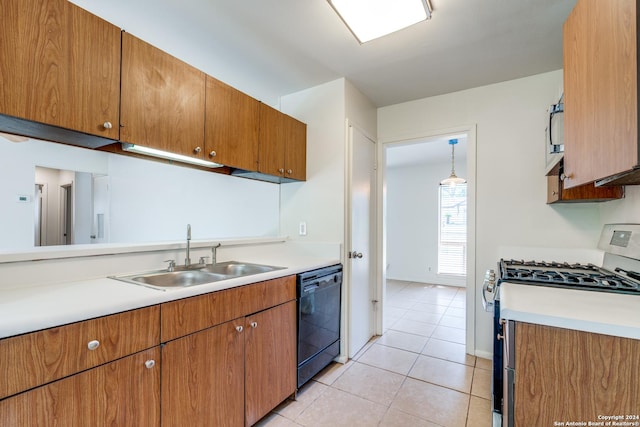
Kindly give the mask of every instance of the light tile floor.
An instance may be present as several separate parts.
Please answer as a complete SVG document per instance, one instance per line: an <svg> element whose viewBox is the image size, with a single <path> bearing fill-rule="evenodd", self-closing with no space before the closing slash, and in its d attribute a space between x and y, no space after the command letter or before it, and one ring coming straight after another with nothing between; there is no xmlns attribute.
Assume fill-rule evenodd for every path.
<svg viewBox="0 0 640 427"><path fill-rule="evenodd" d="M256 425L274 427L319 426L336 426L431 427L435 426L470 427L490 427L492 418L490 404L491 360L465 355L465 289L389 280L387 284L387 300L385 304L384 334L371 340L354 358L344 365L333 363L299 390L296 401L286 401Z"/></svg>

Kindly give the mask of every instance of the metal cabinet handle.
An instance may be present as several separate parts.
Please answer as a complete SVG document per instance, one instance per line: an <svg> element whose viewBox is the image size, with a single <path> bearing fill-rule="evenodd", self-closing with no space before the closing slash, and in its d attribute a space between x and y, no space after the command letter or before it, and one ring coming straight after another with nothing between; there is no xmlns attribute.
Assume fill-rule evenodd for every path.
<svg viewBox="0 0 640 427"><path fill-rule="evenodd" d="M349 252L349 258L363 258L363 254L355 251L351 252Z"/></svg>
<svg viewBox="0 0 640 427"><path fill-rule="evenodd" d="M202 148L201 150L201 147L197 146L196 148L195 146L194 153L196 153L197 154L201 152Z"/></svg>
<svg viewBox="0 0 640 427"><path fill-rule="evenodd" d="M217 155L216 151L210 151L209 156L211 157L215 157Z"/></svg>
<svg viewBox="0 0 640 427"><path fill-rule="evenodd" d="M288 174L292 174L293 173L292 169L288 169L287 172Z"/></svg>
<svg viewBox="0 0 640 427"><path fill-rule="evenodd" d="M251 322L250 325L253 328L257 328L258 325L257 322L253 321L255 322Z"/></svg>
<svg viewBox="0 0 640 427"><path fill-rule="evenodd" d="M155 365L155 360L154 360L150 359L152 360L147 360L145 363L145 367L148 369L150 369L154 367Z"/></svg>
<svg viewBox="0 0 640 427"><path fill-rule="evenodd" d="M106 120L103 124L104 129L109 130L107 129L112 129L112 127L113 127L111 122L107 121Z"/></svg>
<svg viewBox="0 0 640 427"><path fill-rule="evenodd" d="M93 340L89 342L87 346L89 350L96 350L99 346L100 344L98 340Z"/></svg>
<svg viewBox="0 0 640 427"><path fill-rule="evenodd" d="M279 168L278 171L280 173L284 173L284 168Z"/></svg>
<svg viewBox="0 0 640 427"><path fill-rule="evenodd" d="M243 330L243 326L236 326L236 329L238 332L242 332Z"/></svg>

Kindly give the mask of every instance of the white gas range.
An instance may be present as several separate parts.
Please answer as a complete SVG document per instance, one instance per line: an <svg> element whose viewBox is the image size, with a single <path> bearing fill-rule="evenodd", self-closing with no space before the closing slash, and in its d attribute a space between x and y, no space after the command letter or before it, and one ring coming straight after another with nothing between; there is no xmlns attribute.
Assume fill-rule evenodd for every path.
<svg viewBox="0 0 640 427"><path fill-rule="evenodd" d="M602 262L598 265L591 262L528 260L500 259L497 272L488 271L483 286L482 295L486 311L493 311L494 322L493 395L494 426L513 426L514 405L513 392L514 374L511 357L510 344L505 344L506 322L515 321L640 340L640 224L609 224L604 226L598 246Z"/></svg>

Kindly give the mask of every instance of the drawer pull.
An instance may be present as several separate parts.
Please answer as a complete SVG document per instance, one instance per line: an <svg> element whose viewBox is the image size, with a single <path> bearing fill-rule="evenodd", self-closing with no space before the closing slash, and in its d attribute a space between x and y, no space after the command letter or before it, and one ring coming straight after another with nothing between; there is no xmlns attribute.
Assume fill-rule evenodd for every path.
<svg viewBox="0 0 640 427"><path fill-rule="evenodd" d="M89 342L87 346L89 350L96 350L99 346L100 344L98 340L93 340Z"/></svg>
<svg viewBox="0 0 640 427"><path fill-rule="evenodd" d="M250 325L252 328L256 328L258 326L257 322L251 322Z"/></svg>
<svg viewBox="0 0 640 427"><path fill-rule="evenodd" d="M238 332L242 332L243 330L243 326L236 326L236 329Z"/></svg>
<svg viewBox="0 0 640 427"><path fill-rule="evenodd" d="M148 369L150 369L154 367L155 365L155 360L147 360L145 363L145 367Z"/></svg>

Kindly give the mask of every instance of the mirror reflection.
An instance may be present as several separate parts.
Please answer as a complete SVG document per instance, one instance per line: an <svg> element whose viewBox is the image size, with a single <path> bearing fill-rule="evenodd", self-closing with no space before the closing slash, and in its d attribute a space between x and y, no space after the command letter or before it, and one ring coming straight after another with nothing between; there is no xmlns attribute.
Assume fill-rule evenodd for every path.
<svg viewBox="0 0 640 427"><path fill-rule="evenodd" d="M35 248L81 244L129 244L184 241L186 224L192 224L194 239L219 239L278 236L280 217L280 185L214 173L163 162L138 158L0 133L0 210L0 252L27 251Z"/></svg>
<svg viewBox="0 0 640 427"><path fill-rule="evenodd" d="M108 188L106 176L84 172L65 170L36 166L35 170L34 217L34 246L46 246L97 243L103 243L108 242L108 237L105 229L107 222L105 217L108 213Z"/></svg>

